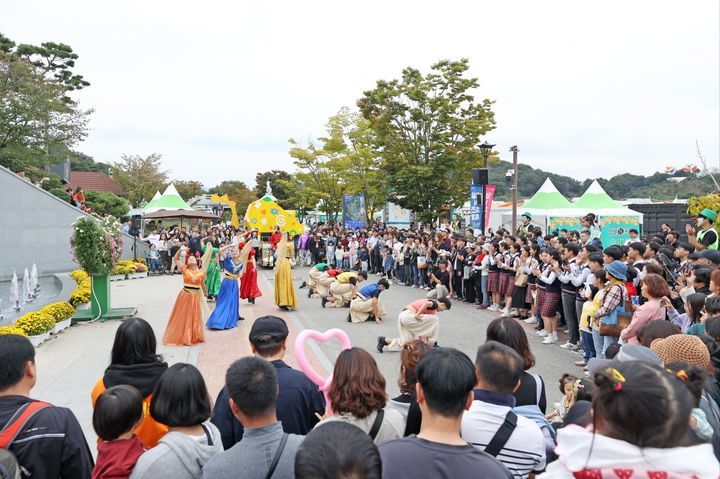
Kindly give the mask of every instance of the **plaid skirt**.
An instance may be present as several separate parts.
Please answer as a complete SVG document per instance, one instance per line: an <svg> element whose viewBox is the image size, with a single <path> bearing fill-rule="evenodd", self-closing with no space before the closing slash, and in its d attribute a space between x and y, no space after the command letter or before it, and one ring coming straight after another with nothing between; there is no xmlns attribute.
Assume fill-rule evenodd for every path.
<svg viewBox="0 0 720 479"><path fill-rule="evenodd" d="M515 274L513 273L511 274L505 274L502 276L507 276L506 287L505 289L504 296L512 296L515 287L514 284L515 278Z"/></svg>
<svg viewBox="0 0 720 479"><path fill-rule="evenodd" d="M528 283L527 288L525 300L526 303L531 304L533 303L532 298L532 292L536 290L536 285L533 283Z"/></svg>
<svg viewBox="0 0 720 479"><path fill-rule="evenodd" d="M489 271L488 276L487 285L487 289L489 293L495 293L499 292L499 271Z"/></svg>
<svg viewBox="0 0 720 479"><path fill-rule="evenodd" d="M498 292L502 295L500 296L505 296L510 278L506 273L500 272L499 275L499 285Z"/></svg>
<svg viewBox="0 0 720 479"><path fill-rule="evenodd" d="M554 317L559 310L561 303L561 297L560 293L544 291L542 295L542 301L537 304L536 309L539 308L540 315L543 317Z"/></svg>

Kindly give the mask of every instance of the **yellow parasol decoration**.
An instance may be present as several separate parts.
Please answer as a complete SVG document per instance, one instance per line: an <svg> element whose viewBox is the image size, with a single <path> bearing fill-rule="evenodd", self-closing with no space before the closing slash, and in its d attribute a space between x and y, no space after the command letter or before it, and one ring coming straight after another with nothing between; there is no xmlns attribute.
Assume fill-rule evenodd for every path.
<svg viewBox="0 0 720 479"><path fill-rule="evenodd" d="M247 229L257 229L259 234L266 233L272 233L277 225L283 233L288 233L292 236L304 233L304 226L297 219L293 211L284 209L279 205L271 194L267 194L260 199L251 203L248 207L244 218L244 222Z"/></svg>

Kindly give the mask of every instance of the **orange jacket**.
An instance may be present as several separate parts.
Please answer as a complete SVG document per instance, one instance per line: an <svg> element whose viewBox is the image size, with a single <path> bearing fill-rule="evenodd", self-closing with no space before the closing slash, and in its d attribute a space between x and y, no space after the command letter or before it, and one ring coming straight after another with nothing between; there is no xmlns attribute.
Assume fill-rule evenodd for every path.
<svg viewBox="0 0 720 479"><path fill-rule="evenodd" d="M169 431L166 425L156 422L149 412L150 402L153 395L149 395L143 399L143 412L144 418L141 424L136 428L134 432L141 440L144 446L148 449L155 447L160 439ZM106 388L102 378L98 380L91 393L91 399L93 407L99 395L105 392Z"/></svg>

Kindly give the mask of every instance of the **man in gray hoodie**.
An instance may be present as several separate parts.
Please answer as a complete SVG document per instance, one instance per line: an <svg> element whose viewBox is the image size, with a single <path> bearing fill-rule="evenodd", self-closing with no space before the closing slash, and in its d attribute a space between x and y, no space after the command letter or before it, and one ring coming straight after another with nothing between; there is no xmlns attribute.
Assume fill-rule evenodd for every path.
<svg viewBox="0 0 720 479"><path fill-rule="evenodd" d="M305 436L284 433L281 422L277 421L276 406L278 391L278 380L275 368L270 362L258 357L246 357L233 362L226 374L226 386L231 410L244 427L242 440L226 451L215 456L203 467L203 478L214 479L235 478L241 476L247 479L263 479L270 477L277 479L294 479L294 458Z"/></svg>

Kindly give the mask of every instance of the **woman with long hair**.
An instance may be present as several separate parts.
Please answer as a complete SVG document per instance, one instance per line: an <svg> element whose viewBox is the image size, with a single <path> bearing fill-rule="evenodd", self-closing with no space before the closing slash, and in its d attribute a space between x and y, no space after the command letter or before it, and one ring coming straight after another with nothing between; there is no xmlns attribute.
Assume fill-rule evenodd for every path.
<svg viewBox="0 0 720 479"><path fill-rule="evenodd" d="M220 248L218 253L222 265L223 273L223 278L220 287L215 308L211 315L208 319L206 325L210 329L217 329L222 330L236 328L238 320L243 319L240 315L239 306L239 292L238 277L243 268L243 264L240 258L240 252L237 245L229 244Z"/></svg>
<svg viewBox="0 0 720 479"><path fill-rule="evenodd" d="M288 244L289 238L289 233L284 233L276 251L277 255L274 282L274 294L275 304L281 309L286 311L297 307L297 298L292 279L292 272L290 262L288 258L292 256L292 245Z"/></svg>
<svg viewBox="0 0 720 479"><path fill-rule="evenodd" d="M545 414L547 406L544 381L539 375L526 372L535 365L535 357L530 348L526 333L521 325L510 317L499 317L492 321L488 326L486 333L486 341L495 341L505 345L516 351L523 360L524 370L519 388L513 393L515 397L517 406L536 405Z"/></svg>
<svg viewBox="0 0 720 479"><path fill-rule="evenodd" d="M132 386L138 390L143 398L143 410L147 412L152 398L154 389L163 373L168 369L168 365L156 351L157 344L155 335L152 328L143 318L129 318L121 323L116 332L111 352L110 364L106 369L102 378L97 381L91 393L91 399L93 406L100 395L111 386L126 385ZM156 421L150 414L145 414L142 421L134 432L141 440L145 448L153 448L167 431L167 426Z"/></svg>
<svg viewBox="0 0 720 479"><path fill-rule="evenodd" d="M415 386L417 382L416 369L417 364L422 357L433 348L426 342L418 340L413 340L404 345L401 352L400 373L398 384L400 391L400 395L390 400L387 406L390 409L394 409L398 410L406 421L405 430L403 436L406 437L412 434L418 434L420 430L422 415L416 399L416 390Z"/></svg>
<svg viewBox="0 0 720 479"><path fill-rule="evenodd" d="M241 260L244 265L244 267L240 274L240 299L247 299L250 304L255 304L255 299L263 295L257 285L257 276L258 278L255 256L256 258L256 251L249 240L248 243L243 249L241 253Z"/></svg>
<svg viewBox="0 0 720 479"><path fill-rule="evenodd" d="M182 251L182 247L174 256L173 261L181 272L183 277L183 287L178 294L163 337L163 343L167 345L185 346L204 342L203 317L203 307L207 308L203 291L205 285L206 271L212 249L207 249L202 261L203 266L199 267L196 258L188 253L187 265L181 263L179 257Z"/></svg>
<svg viewBox="0 0 720 479"><path fill-rule="evenodd" d="M375 429L375 437L371 436L376 444L403 437L405 425L402 416L397 410L389 408L385 409L387 402L386 385L385 378L380 372L374 359L366 350L355 347L341 351L338 357L333 372L333 379L328 394L334 415L318 423L317 427L329 421L344 421L355 425L368 434Z"/></svg>
<svg viewBox="0 0 720 479"><path fill-rule="evenodd" d="M554 344L558 341L557 324L557 314L560 310L561 304L561 283L559 279L561 258L559 252L553 248L548 248L545 253L545 263L540 270L536 270L537 284L543 283L544 291L537 307L543 320L544 330L540 332L540 335L545 337L542 344Z"/></svg>

